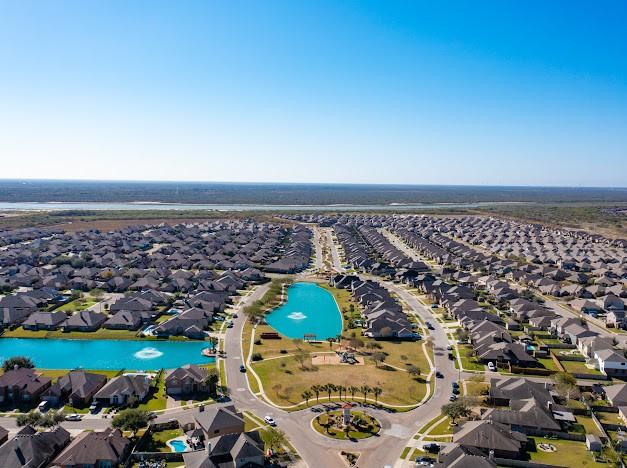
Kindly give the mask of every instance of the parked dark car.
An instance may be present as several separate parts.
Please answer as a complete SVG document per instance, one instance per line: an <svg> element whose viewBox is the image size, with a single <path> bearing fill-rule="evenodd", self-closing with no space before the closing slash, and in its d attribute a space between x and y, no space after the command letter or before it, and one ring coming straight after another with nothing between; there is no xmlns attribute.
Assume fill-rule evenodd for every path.
<svg viewBox="0 0 627 468"><path fill-rule="evenodd" d="M430 453L439 453L441 448L439 444L435 443L430 443L423 445L423 449Z"/></svg>
<svg viewBox="0 0 627 468"><path fill-rule="evenodd" d="M240 372L246 372L246 367L243 365L241 365L240 368Z"/></svg>

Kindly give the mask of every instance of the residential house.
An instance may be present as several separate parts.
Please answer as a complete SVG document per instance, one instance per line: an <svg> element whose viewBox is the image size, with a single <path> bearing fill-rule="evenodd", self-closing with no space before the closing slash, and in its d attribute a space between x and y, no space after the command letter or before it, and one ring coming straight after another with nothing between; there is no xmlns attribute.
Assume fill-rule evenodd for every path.
<svg viewBox="0 0 627 468"><path fill-rule="evenodd" d="M262 467L266 465L265 460L264 443L258 431L252 431L248 432L234 433L213 438L207 441L207 449L193 452L185 452L183 456L186 468L210 468L217 467L248 468Z"/></svg>
<svg viewBox="0 0 627 468"><path fill-rule="evenodd" d="M22 324L24 329L33 330L56 330L61 324L67 320L67 315L63 312L35 312L28 317Z"/></svg>
<svg viewBox="0 0 627 468"><path fill-rule="evenodd" d="M74 313L66 321L61 324L64 331L73 331L92 332L98 330L108 319L107 315L89 310L85 310Z"/></svg>
<svg viewBox="0 0 627 468"><path fill-rule="evenodd" d="M112 468L120 466L127 459L131 446L131 442L123 436L119 429L108 428L103 431L86 431L81 433L57 456L53 462L53 466L61 468Z"/></svg>
<svg viewBox="0 0 627 468"><path fill-rule="evenodd" d="M129 404L133 401L140 402L144 400L149 393L151 381L150 378L144 375L139 374L137 375L122 375L114 378L109 381L99 390L94 394L94 399L106 405L117 406Z"/></svg>
<svg viewBox="0 0 627 468"><path fill-rule="evenodd" d="M62 427L58 426L52 430L39 432L31 426L25 426L11 439L0 447L0 466L3 468L43 468L49 465L57 454L70 442L70 433Z"/></svg>
<svg viewBox="0 0 627 468"><path fill-rule="evenodd" d="M40 397L51 385L51 379L42 375L34 369L24 368L18 368L7 371L0 377L0 403L13 402L24 402L37 401Z"/></svg>
<svg viewBox="0 0 627 468"><path fill-rule="evenodd" d="M165 381L166 393L173 396L184 395L189 395L195 393L207 392L210 391L210 386L207 380L209 373L208 369L193 365L187 365L171 371L166 376Z"/></svg>
<svg viewBox="0 0 627 468"><path fill-rule="evenodd" d="M56 405L66 400L72 407L84 407L90 404L94 396L107 382L107 377L101 374L91 373L82 370L74 370L61 377L42 395L42 399L50 402L51 404Z"/></svg>

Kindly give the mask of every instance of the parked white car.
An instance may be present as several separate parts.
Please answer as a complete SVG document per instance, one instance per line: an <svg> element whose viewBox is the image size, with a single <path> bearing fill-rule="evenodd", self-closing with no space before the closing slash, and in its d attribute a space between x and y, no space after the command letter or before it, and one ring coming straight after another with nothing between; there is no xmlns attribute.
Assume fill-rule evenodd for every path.
<svg viewBox="0 0 627 468"><path fill-rule="evenodd" d="M489 371L493 371L492 372L496 371L496 367L494 363L493 362L489 362L487 366Z"/></svg>

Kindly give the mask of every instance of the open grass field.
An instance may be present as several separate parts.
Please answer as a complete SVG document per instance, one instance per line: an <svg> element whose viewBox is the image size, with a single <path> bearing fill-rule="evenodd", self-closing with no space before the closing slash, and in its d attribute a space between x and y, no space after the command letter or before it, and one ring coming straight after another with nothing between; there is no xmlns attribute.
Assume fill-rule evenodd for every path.
<svg viewBox="0 0 627 468"><path fill-rule="evenodd" d="M372 364L368 363L362 366L336 365L319 366L314 370L303 370L292 358L285 358L258 362L253 364L253 368L261 379L267 396L276 403L283 406L287 406L299 403L303 400L301 393L316 384L323 385L327 383L349 387L367 385L371 387L379 386L384 390L379 401L392 405L412 405L418 403L426 393L426 386L423 382L413 379L408 373L382 366L377 368ZM363 395L356 393L354 401L363 401ZM326 393L320 395L320 401L326 401ZM367 397L373 399L372 393Z"/></svg>

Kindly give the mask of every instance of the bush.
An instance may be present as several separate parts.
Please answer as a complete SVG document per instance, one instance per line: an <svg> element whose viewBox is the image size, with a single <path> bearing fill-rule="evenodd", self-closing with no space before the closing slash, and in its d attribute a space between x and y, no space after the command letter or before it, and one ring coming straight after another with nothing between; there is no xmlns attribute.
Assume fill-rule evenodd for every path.
<svg viewBox="0 0 627 468"><path fill-rule="evenodd" d="M261 353L255 352L257 353L253 353L251 357L252 361L259 361L263 360Z"/></svg>
<svg viewBox="0 0 627 468"><path fill-rule="evenodd" d="M262 343L261 339L258 339L254 341L254 344L257 345L262 345Z"/></svg>
<svg viewBox="0 0 627 468"><path fill-rule="evenodd" d="M283 349L281 349L280 352L282 354L287 354L287 350Z"/></svg>

